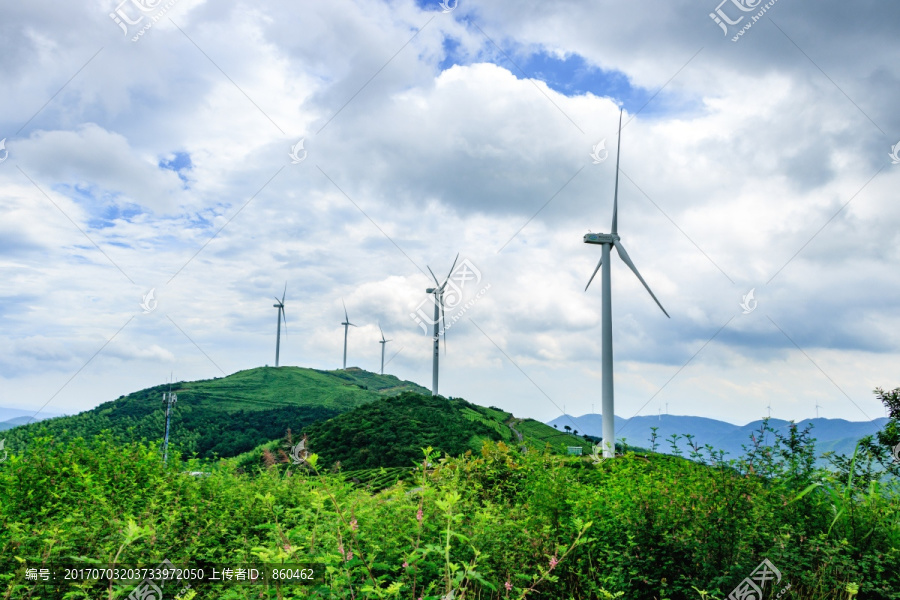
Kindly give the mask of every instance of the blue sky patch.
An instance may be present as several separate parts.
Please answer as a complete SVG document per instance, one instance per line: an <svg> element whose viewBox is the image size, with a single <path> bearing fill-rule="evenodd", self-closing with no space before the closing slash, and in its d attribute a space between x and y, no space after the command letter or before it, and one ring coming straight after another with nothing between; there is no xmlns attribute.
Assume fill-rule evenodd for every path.
<svg viewBox="0 0 900 600"><path fill-rule="evenodd" d="M90 229L101 229L113 227L117 220L130 221L134 216L142 214L142 210L137 204L131 203L122 204L118 194L109 192L99 192L96 186L61 184L54 186L54 190L71 198L80 205L84 207L90 216L86 223Z"/></svg>
<svg viewBox="0 0 900 600"><path fill-rule="evenodd" d="M172 159L161 159L158 164L158 167L176 172L179 178L186 184L189 182L183 171L189 171L193 165L189 153L185 152L175 152ZM185 185L183 189L187 189L187 185Z"/></svg>
<svg viewBox="0 0 900 600"><path fill-rule="evenodd" d="M444 56L438 66L441 72L455 65L463 66L477 62L489 62L505 68L519 78L531 78L543 81L553 90L570 97L591 93L599 97L608 97L623 105L626 111L633 114L640 111L642 115L668 114L692 108L693 102L675 95L665 90L649 89L633 85L625 73L614 70L604 70L590 63L582 55L571 53L561 58L542 49L537 50L520 47L506 47L501 43L502 53L494 45L487 41L476 57L459 52L459 41L446 36L443 42Z"/></svg>

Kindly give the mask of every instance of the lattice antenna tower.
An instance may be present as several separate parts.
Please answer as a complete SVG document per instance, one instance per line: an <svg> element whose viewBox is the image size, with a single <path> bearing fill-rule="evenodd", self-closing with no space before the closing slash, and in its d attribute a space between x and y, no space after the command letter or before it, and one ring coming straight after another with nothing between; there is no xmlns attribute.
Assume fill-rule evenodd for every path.
<svg viewBox="0 0 900 600"><path fill-rule="evenodd" d="M172 408L177 401L177 394L171 391L172 380L170 375L169 387L168 391L163 393L163 401L166 407L164 444L163 445L164 463L167 463L167 456L170 431L170 421Z"/></svg>

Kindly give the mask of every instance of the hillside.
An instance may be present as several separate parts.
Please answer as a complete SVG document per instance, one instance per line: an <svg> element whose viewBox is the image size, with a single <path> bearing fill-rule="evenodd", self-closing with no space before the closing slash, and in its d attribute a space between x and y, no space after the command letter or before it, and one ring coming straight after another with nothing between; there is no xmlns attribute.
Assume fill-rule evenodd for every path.
<svg viewBox="0 0 900 600"><path fill-rule="evenodd" d="M305 433L308 437L307 449L319 455L321 466L331 467L339 462L343 471L356 478L369 479L371 474L359 471L400 468L409 469L422 455L422 448L432 447L441 455L459 456L467 451L480 452L484 440L503 441L510 446L539 450L549 447L553 452L564 453L572 446L581 447L583 455L591 452L591 444L584 439L558 431L533 419L519 419L500 409L479 406L458 398L446 398L408 393L363 405L325 421L313 423L301 429L292 429L294 443ZM245 470L264 465L267 454L276 461L287 462L290 445L286 440L273 440L236 458L234 462Z"/></svg>
<svg viewBox="0 0 900 600"><path fill-rule="evenodd" d="M709 444L728 453L726 457L737 458L743 455L742 445L750 445L750 435L759 431L763 421L757 420L742 426L713 419L691 416L663 415L659 416L642 416L626 419L616 416L615 421L617 440L625 437L629 444L650 447L651 427L657 427L657 441L659 452L671 452L670 436L675 433L682 438L677 441L678 448L686 454L690 451L685 434L695 435L694 442L702 446ZM797 425L801 431L808 425L812 425L811 436L817 440L815 445L817 457L827 451L851 455L858 440L867 435L873 435L884 427L890 419L880 418L865 422L853 422L840 419L817 418L800 421ZM602 416L598 414L587 414L579 417L564 415L550 421L548 425L557 425L561 431L567 425L587 435L602 436ZM789 425L789 421L772 418L769 422L772 429L786 435Z"/></svg>
<svg viewBox="0 0 900 600"><path fill-rule="evenodd" d="M389 375L378 375L357 369L342 371L321 371L296 367L262 367L238 372L222 378L171 384L178 400L172 413L170 443L179 445L186 453L197 452L200 457L232 456L251 449L263 442L282 436L287 428L297 431L314 422L324 420L361 405L406 391L428 393L425 388ZM119 440L142 439L157 440L163 437L166 416L161 394L170 386L159 385L132 393L73 416L60 417L11 429L5 433L8 448L25 447L34 433L45 430L61 441L77 436L91 438L107 428Z"/></svg>

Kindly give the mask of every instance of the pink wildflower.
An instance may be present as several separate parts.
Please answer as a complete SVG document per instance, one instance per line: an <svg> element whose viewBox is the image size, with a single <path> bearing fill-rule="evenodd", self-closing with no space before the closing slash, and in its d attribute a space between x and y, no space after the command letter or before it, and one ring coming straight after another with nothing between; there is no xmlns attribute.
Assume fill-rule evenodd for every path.
<svg viewBox="0 0 900 600"><path fill-rule="evenodd" d="M416 513L416 517L417 521L421 523L423 519L423 511L421 507L420 507Z"/></svg>
<svg viewBox="0 0 900 600"><path fill-rule="evenodd" d="M552 570L558 563L556 556L553 556L550 561L550 569Z"/></svg>
<svg viewBox="0 0 900 600"><path fill-rule="evenodd" d="M286 552L290 552L291 548L289 544L284 544L284 546L283 547Z"/></svg>
<svg viewBox="0 0 900 600"><path fill-rule="evenodd" d="M407 568L409 566L407 561L405 561L402 563L402 567L404 568Z"/></svg>
<svg viewBox="0 0 900 600"><path fill-rule="evenodd" d="M350 522L350 528L355 531L358 527L357 521L354 517Z"/></svg>
<svg viewBox="0 0 900 600"><path fill-rule="evenodd" d="M348 561L352 560L353 556L353 554L352 552L348 552L346 556L346 560Z"/></svg>
<svg viewBox="0 0 900 600"><path fill-rule="evenodd" d="M507 580L504 585L507 591L507 592L511 591L513 586L511 584L509 580Z"/></svg>

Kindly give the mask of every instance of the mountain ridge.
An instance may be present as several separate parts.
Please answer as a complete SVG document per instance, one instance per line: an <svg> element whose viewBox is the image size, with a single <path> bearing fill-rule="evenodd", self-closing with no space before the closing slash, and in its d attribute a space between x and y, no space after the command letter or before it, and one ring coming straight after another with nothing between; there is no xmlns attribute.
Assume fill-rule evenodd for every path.
<svg viewBox="0 0 900 600"><path fill-rule="evenodd" d="M616 437L617 441L624 437L630 445L650 447L651 427L658 427L656 440L660 450L666 452L671 448L670 435L675 434L682 436L675 444L685 454L691 450L688 441L683 436L689 434L695 436L694 442L702 447L707 444L712 445L716 450L725 450L732 459L743 455L742 445L751 445L750 435L759 431L764 420L756 420L744 425L738 425L705 417L682 415L662 415L658 416L639 416L628 419L615 416ZM889 422L888 418L882 417L868 421L853 422L842 419L814 418L802 420L796 423L800 431L812 423L811 437L816 438L816 456L827 450L842 454L852 454L858 440L867 435L873 435ZM555 426L561 430L567 425L584 434L602 437L602 414L590 413L577 417L566 414L547 422L551 426ZM771 428L783 435L788 432L790 421L773 418L768 420Z"/></svg>

